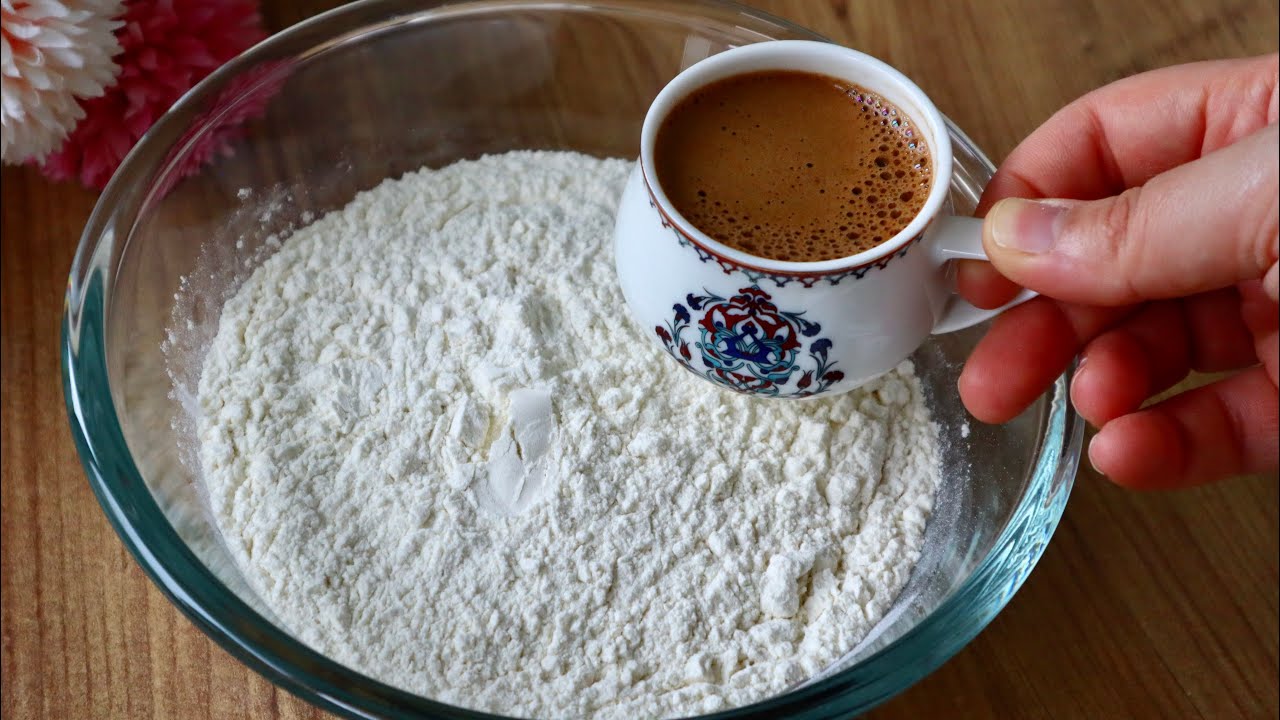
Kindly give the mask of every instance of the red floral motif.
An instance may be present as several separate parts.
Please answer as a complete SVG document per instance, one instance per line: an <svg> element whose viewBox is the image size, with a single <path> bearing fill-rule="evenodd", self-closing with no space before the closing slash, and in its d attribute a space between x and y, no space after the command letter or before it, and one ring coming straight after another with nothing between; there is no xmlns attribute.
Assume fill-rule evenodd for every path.
<svg viewBox="0 0 1280 720"><path fill-rule="evenodd" d="M770 270L749 265L727 258L706 247L680 229L656 202L650 189L649 205L658 216L661 226L672 233L679 246L692 249L701 263L716 263L725 275L741 274L750 282L758 286L761 281L768 280L780 288L795 283L807 289L819 285L834 286L848 279L860 280L873 270L883 270L895 259L904 257L911 249L923 239L923 233L907 241L901 248L878 259L863 264L820 273ZM648 189L648 178L644 179Z"/></svg>

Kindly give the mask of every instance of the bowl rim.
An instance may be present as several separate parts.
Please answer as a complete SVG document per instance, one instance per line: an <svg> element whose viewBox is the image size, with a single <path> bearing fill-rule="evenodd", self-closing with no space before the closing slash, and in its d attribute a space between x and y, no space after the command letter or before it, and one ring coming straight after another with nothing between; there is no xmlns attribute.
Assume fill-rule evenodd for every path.
<svg viewBox="0 0 1280 720"><path fill-rule="evenodd" d="M238 597L188 548L153 497L134 462L122 432L106 365L105 322L114 268L108 266L114 242L126 242L167 167L186 126L199 111L245 69L281 57L297 57L292 45L332 46L363 34L404 24L477 11L553 9L559 11L608 9L621 12L663 7L682 17L715 16L739 20L739 31L765 34L769 28L807 39L830 40L786 20L724 0L486 0L450 4L445 0L364 0L311 17L268 38L220 68L189 91L140 139L100 196L81 237L68 279L60 344L64 396L74 441L93 492L119 537L150 579L197 627L229 653L273 683L328 711L350 718L445 718L463 720L503 720L503 716L452 706L395 688L332 661L289 635ZM1075 477L1085 424L1068 403L1065 374L1048 393L1031 474L1021 500L990 550L966 580L927 617L898 638L854 666L761 702L699 717L721 720L776 717L781 713L813 718L864 712L889 699L933 671L973 639L1009 601L1039 559L1062 514ZM988 158L948 119L949 130L993 171Z"/></svg>

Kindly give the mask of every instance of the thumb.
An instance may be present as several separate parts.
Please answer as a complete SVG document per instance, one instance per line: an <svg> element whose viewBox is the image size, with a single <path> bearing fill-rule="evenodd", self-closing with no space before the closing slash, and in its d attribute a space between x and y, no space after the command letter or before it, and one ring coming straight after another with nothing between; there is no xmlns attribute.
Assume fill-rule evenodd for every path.
<svg viewBox="0 0 1280 720"><path fill-rule="evenodd" d="M1262 279L1270 297L1276 300L1278 201L1277 154L1280 150L1280 137L1274 124L1234 144L1152 178L1149 182L1114 197L1094 201L1005 199L994 206L984 222L984 247L991 261L1002 274L1021 285L1060 300L1091 305L1123 305L1151 299L1180 297L1223 287L1242 281Z"/></svg>

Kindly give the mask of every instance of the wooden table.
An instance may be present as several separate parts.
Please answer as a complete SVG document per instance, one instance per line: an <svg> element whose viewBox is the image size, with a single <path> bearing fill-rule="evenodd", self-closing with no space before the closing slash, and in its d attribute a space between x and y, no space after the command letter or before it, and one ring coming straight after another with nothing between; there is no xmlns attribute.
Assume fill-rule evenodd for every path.
<svg viewBox="0 0 1280 720"><path fill-rule="evenodd" d="M1170 495L1127 493L1084 469L1054 541L1025 586L991 626L942 669L873 713L874 718L1268 718L1280 712L1277 684L1278 485L1275 477L1245 478ZM67 269L95 196L73 185L49 183L28 169L3 170L2 394L3 486L3 714L6 718L164 718L200 719L328 717L244 668L197 631L146 579L114 534L89 490L69 435L59 381L58 332ZM1192 60L1273 52L1277 46L1277 0L760 0L755 4L840 40L860 27L861 49L890 59L921 83L934 100L997 160L1060 105L1100 84L1146 69ZM337 2L331 0L263 0L269 29L281 28ZM870 42L867 27L884 31Z"/></svg>

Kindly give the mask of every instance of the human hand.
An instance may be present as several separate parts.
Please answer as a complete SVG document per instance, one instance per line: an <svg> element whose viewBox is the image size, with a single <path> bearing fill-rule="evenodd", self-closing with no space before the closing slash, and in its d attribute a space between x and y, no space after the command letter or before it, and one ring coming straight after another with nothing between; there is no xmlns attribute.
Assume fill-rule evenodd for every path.
<svg viewBox="0 0 1280 720"><path fill-rule="evenodd" d="M975 305L994 308L1010 300L1020 284L1044 295L1000 315L971 355L958 383L961 397L974 416L987 423L1010 420L1041 394L1079 353L1082 361L1071 382L1071 401L1084 419L1101 428L1087 451L1094 467L1120 484L1142 488L1181 487L1238 474L1276 470L1278 453L1277 331L1278 177L1278 55L1176 66L1134 76L1096 90L1058 112L1014 150L989 185L978 210L986 215L983 243L992 263L966 262L959 268L958 290ZM1146 400L1176 384L1192 370L1235 373L1142 409ZM1043 203L1008 198L1053 198Z"/></svg>

